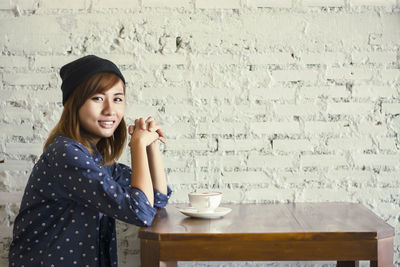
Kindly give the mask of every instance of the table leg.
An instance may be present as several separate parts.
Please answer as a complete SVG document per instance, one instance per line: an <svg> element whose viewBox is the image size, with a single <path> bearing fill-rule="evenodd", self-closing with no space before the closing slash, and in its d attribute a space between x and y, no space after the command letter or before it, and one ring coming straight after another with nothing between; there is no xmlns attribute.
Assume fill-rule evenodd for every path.
<svg viewBox="0 0 400 267"><path fill-rule="evenodd" d="M141 266L144 267L151 267L160 266L160 253L159 246L158 242L151 240L143 240L142 238L141 243Z"/></svg>
<svg viewBox="0 0 400 267"><path fill-rule="evenodd" d="M144 267L177 267L177 262L168 262L160 261L160 253L159 244L157 241L151 240L146 240L142 239L141 242L141 266Z"/></svg>
<svg viewBox="0 0 400 267"><path fill-rule="evenodd" d="M337 267L359 267L359 261L337 261Z"/></svg>
<svg viewBox="0 0 400 267"><path fill-rule="evenodd" d="M393 245L393 237L389 238L387 238L379 240L378 241L378 257L377 261L370 261L370 266L373 267L378 267L376 266L383 267L392 267L393 265L393 258L394 254Z"/></svg>

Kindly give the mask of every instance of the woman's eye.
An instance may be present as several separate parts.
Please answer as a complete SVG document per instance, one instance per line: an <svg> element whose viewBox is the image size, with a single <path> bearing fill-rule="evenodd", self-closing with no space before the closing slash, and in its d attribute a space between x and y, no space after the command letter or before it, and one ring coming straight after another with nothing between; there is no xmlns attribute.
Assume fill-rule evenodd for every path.
<svg viewBox="0 0 400 267"><path fill-rule="evenodd" d="M103 100L102 97L93 97L92 100L101 101Z"/></svg>
<svg viewBox="0 0 400 267"><path fill-rule="evenodd" d="M123 102L123 99L121 98L115 98L114 101L119 102Z"/></svg>

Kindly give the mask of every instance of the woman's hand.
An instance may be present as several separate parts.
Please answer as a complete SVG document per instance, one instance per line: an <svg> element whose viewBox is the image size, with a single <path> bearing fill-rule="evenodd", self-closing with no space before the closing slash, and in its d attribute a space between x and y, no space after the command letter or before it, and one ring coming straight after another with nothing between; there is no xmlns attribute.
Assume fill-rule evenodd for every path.
<svg viewBox="0 0 400 267"><path fill-rule="evenodd" d="M159 140L164 143L166 143L165 136L162 130L160 125L155 122L154 118L150 117L145 121L143 118L135 119L135 125L129 125L129 134L131 135L131 139L128 146L132 146L135 143L141 144L146 147L150 145L156 141Z"/></svg>

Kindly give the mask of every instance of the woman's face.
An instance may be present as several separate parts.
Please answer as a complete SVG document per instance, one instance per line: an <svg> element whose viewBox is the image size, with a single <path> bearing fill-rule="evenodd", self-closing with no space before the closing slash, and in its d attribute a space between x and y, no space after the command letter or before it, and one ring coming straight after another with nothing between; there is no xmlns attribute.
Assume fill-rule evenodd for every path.
<svg viewBox="0 0 400 267"><path fill-rule="evenodd" d="M81 127L88 133L96 145L101 138L106 138L111 137L123 118L125 113L125 97L124 93L123 82L120 80L116 85L107 90L103 93L96 94L86 100L82 107L79 110L79 119Z"/></svg>

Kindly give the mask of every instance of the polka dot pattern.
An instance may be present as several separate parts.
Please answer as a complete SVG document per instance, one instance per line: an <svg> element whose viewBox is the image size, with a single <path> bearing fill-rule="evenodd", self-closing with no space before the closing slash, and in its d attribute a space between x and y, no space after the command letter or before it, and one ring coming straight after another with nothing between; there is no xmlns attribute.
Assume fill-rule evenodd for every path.
<svg viewBox="0 0 400 267"><path fill-rule="evenodd" d="M97 151L92 156L83 145L69 138L58 136L42 155L33 169L24 192L20 210L14 224L13 237L9 252L9 266L117 266L117 246L115 224L116 218L126 222L140 226L151 225L157 208L165 206L172 192L169 186L167 196L154 190L154 207L148 204L148 200L146 196L140 189L130 186L131 169L125 165L117 163L107 166L99 166L103 159Z"/></svg>

